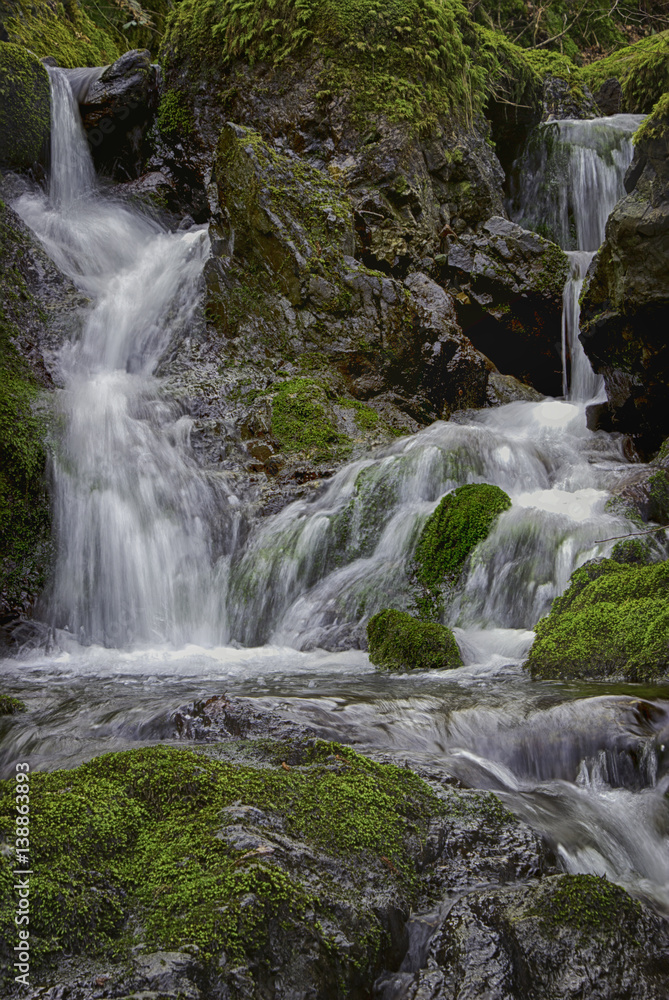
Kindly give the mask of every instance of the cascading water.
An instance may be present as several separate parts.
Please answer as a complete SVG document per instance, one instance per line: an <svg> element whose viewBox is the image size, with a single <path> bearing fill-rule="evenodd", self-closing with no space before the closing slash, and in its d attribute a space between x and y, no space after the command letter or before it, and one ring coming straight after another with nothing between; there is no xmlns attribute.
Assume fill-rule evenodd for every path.
<svg viewBox="0 0 669 1000"><path fill-rule="evenodd" d="M61 630L54 654L34 652L3 664L5 683L29 705L29 714L0 718L0 764L12 774L15 760L30 759L32 768L72 765L101 752L176 738L171 714L177 705L225 691L250 696L335 738L341 738L452 774L473 787L489 788L549 839L566 870L606 873L669 914L669 825L666 813L669 730L666 690L644 691L530 682L521 667L536 622L566 585L574 566L611 550L611 537L629 531L630 523L606 510L607 498L627 467L618 438L587 430L583 401L596 391L579 380L576 347L578 287L617 194L636 119L550 125L536 132L534 150L552 187L556 207L539 199L539 171L526 173L534 229L545 223L569 249L572 219L578 240L568 310L572 365L571 402L518 403L438 423L340 471L312 502L299 501L266 521L232 562L228 609L234 641L284 644L252 649L205 647L223 639L226 556L218 558L209 524L227 519L228 556L235 546L224 482L204 477L188 453L188 422L162 393L153 372L169 341L181 335L194 315L207 240L203 228L173 234L98 192L72 93L63 74L52 70L54 146L50 194L25 194L15 206L55 259L93 300L82 337L62 350L61 419L55 422L53 470L58 554L51 615ZM410 563L421 525L444 493L464 482L497 483L514 501L469 561L458 598L448 611L467 665L459 670L400 676L376 675L363 651L323 652L353 645L373 611L410 602ZM569 193L568 170L548 167L561 134L606 136L611 147L570 143L579 199ZM574 207L592 208L600 227L595 231ZM608 169L593 181L599 163Z"/></svg>
<svg viewBox="0 0 669 1000"><path fill-rule="evenodd" d="M616 115L611 117L589 120L560 120L537 126L514 172L511 209L515 221L552 239L568 253L570 273L564 288L562 330L563 377L563 395L571 401L589 401L603 392L603 380L593 372L578 336L580 315L579 298L590 263L604 239L606 222L616 203L624 194L624 177L633 155L632 136L643 120L641 115Z"/></svg>
<svg viewBox="0 0 669 1000"><path fill-rule="evenodd" d="M15 208L45 244L58 264L93 300L81 338L64 349L61 356L63 389L59 398L59 415L65 430L55 441L53 464L55 531L58 547L51 611L54 623L90 641L113 645L156 640L216 639L221 632L223 583L215 578L209 523L215 496L211 483L204 479L187 452L189 424L174 405L162 398L152 374L164 349L191 321L199 296L199 277L209 245L204 227L171 235L142 215L98 193L93 164L68 79L62 71L52 69L52 158L49 193L24 195ZM216 515L225 514L223 501Z"/></svg>

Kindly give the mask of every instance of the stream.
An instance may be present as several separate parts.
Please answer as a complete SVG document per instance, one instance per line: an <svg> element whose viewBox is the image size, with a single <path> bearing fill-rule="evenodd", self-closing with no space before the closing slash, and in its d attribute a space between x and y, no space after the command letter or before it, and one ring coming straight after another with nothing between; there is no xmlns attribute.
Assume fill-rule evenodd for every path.
<svg viewBox="0 0 669 1000"><path fill-rule="evenodd" d="M256 527L241 549L239 502L224 474L204 473L189 450L190 423L162 393L155 371L167 345L185 331L201 294L200 276L209 248L206 226L172 233L98 188L68 76L51 68L54 141L49 189L25 192L13 206L92 303L82 336L62 348L52 477L58 556L44 619L51 631L49 649L29 649L2 663L3 690L26 701L27 713L0 719L0 768L6 777L19 759L37 768L71 767L96 754L164 740L178 743L171 715L184 703L226 692L248 698L334 738L452 775L471 787L494 790L508 807L546 837L565 871L605 874L669 917L669 688L532 682L521 668L537 621L565 588L574 569L593 557L610 554L615 538L634 527L605 507L611 492L629 470L620 437L586 429L585 405L603 392L578 342L578 298L589 262L603 238L606 219L620 195L638 115L539 126L518 167L523 183L513 196L512 215L528 227L549 231L571 255L571 274L564 293L564 397L462 414L401 439L340 470L314 499L294 503ZM369 616L385 606L409 606L408 568L422 525L445 492L467 482L492 482L508 492L513 503L471 558L449 618L466 663L460 670L380 676L357 646Z"/></svg>

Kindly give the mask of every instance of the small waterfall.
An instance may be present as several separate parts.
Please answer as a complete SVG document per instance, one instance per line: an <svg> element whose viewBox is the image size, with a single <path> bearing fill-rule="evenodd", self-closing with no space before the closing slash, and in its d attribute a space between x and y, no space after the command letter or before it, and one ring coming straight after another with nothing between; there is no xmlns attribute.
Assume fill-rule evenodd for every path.
<svg viewBox="0 0 669 1000"><path fill-rule="evenodd" d="M52 164L49 197L39 194L24 195L15 206L59 264L93 300L81 338L65 346L60 357L65 388L59 395L59 422L64 430L54 443L53 465L55 532L58 549L52 600L53 623L87 640L115 646L140 641L220 640L222 634L224 585L212 569L215 555L209 525L213 514L224 521L229 512L225 499L228 490L204 478L188 452L189 420L161 396L153 371L171 339L183 335L192 321L200 293L200 275L209 244L205 227L170 235L138 212L103 197L96 189L94 168L66 74L54 68L50 73L52 84Z"/></svg>
<svg viewBox="0 0 669 1000"><path fill-rule="evenodd" d="M603 391L603 380L593 372L578 337L580 313L579 298L590 263L604 239L606 222L617 202L624 194L624 176L633 156L632 136L644 118L639 115L617 115L612 117L589 120L562 120L537 126L513 172L511 214L516 222L553 240L567 252L570 259L570 272L563 295L562 343L563 355L563 395L575 401L590 401Z"/></svg>

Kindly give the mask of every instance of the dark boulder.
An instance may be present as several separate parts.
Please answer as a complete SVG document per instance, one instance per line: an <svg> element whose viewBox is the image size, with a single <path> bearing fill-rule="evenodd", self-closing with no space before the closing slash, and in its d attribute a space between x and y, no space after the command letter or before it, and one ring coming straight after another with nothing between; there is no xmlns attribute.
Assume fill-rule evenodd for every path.
<svg viewBox="0 0 669 1000"><path fill-rule="evenodd" d="M604 375L608 400L608 427L631 434L642 457L652 454L669 433L669 410L666 403L669 380L669 345L666 335L669 318L669 103L664 100L641 128L626 184L629 194L618 203L607 223L605 240L591 268L590 277L582 299L581 340L594 370Z"/></svg>
<svg viewBox="0 0 669 1000"><path fill-rule="evenodd" d="M105 69L97 79L93 78L79 95L80 110L97 168L105 171L118 180L131 180L140 176L147 153L146 134L157 110L159 94L158 67L152 63L149 50L130 50Z"/></svg>
<svg viewBox="0 0 669 1000"><path fill-rule="evenodd" d="M616 77L611 77L603 82L599 88L593 95L593 99L601 114L605 116L610 116L621 113L622 109L623 97L622 87L620 82Z"/></svg>
<svg viewBox="0 0 669 1000"><path fill-rule="evenodd" d="M476 234L450 238L444 273L455 301L459 323L476 348L484 353L502 373L512 375L546 394L560 395L562 374L561 339L562 293L568 273L568 258L557 245L503 218L493 217L486 222Z"/></svg>

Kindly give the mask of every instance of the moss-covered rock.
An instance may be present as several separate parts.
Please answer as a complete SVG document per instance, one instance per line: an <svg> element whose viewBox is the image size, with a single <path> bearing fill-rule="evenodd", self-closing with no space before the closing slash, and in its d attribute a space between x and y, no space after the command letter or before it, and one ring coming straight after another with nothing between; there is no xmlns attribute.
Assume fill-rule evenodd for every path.
<svg viewBox="0 0 669 1000"><path fill-rule="evenodd" d="M649 113L665 92L669 91L669 31L665 30L616 51L607 57L593 62L580 71L581 78L588 84L593 91L610 78L618 78L622 87L622 111L632 113Z"/></svg>
<svg viewBox="0 0 669 1000"><path fill-rule="evenodd" d="M31 878L31 973L41 979L46 964L67 952L109 962L179 950L184 964L196 962L198 979L211 985L205 995L231 987L242 966L251 995L270 998L278 967L287 982L310 982L317 997L346 997L370 983L394 935L398 934L417 891L415 858L433 820L446 810L432 790L409 770L375 763L341 745L313 742L297 750L275 745L256 753L256 766L235 764L188 750L156 747L102 756L74 770L30 774L31 848L41 859L40 869ZM0 863L0 946L4 958L11 957L16 935L12 861L4 851ZM1 783L0 822L3 837L9 842L15 825L15 781ZM359 885L359 871L369 874L363 891ZM147 973L139 968L134 989ZM306 967L301 957L306 949L311 957Z"/></svg>
<svg viewBox="0 0 669 1000"><path fill-rule="evenodd" d="M388 608L374 615L367 626L370 662L384 670L420 670L462 667L462 659L452 631L441 624L422 621L405 612Z"/></svg>
<svg viewBox="0 0 669 1000"><path fill-rule="evenodd" d="M61 66L67 67L104 65L114 61L124 50L130 46L120 24L115 28L101 8L106 5L92 2L73 0L50 2L46 0L0 0L0 19L9 41L28 49L38 57L54 57ZM114 8L118 17L121 13L120 5Z"/></svg>
<svg viewBox="0 0 669 1000"><path fill-rule="evenodd" d="M590 563L576 570L567 591L553 603L550 614L537 624L535 640L525 666L534 678L615 678L636 681L645 681L667 676L669 669L669 561L644 565L607 559Z"/></svg>
<svg viewBox="0 0 669 1000"><path fill-rule="evenodd" d="M418 542L415 555L415 577L419 590L415 603L420 616L429 620L439 620L443 614L445 593L455 584L469 555L478 543L486 538L499 515L511 507L511 499L499 487L487 484L467 484L444 496L425 524Z"/></svg>
<svg viewBox="0 0 669 1000"><path fill-rule="evenodd" d="M16 169L28 168L37 162L45 159L50 132L50 86L46 69L33 54L15 44L0 44L0 93L2 97L0 104L0 165Z"/></svg>

